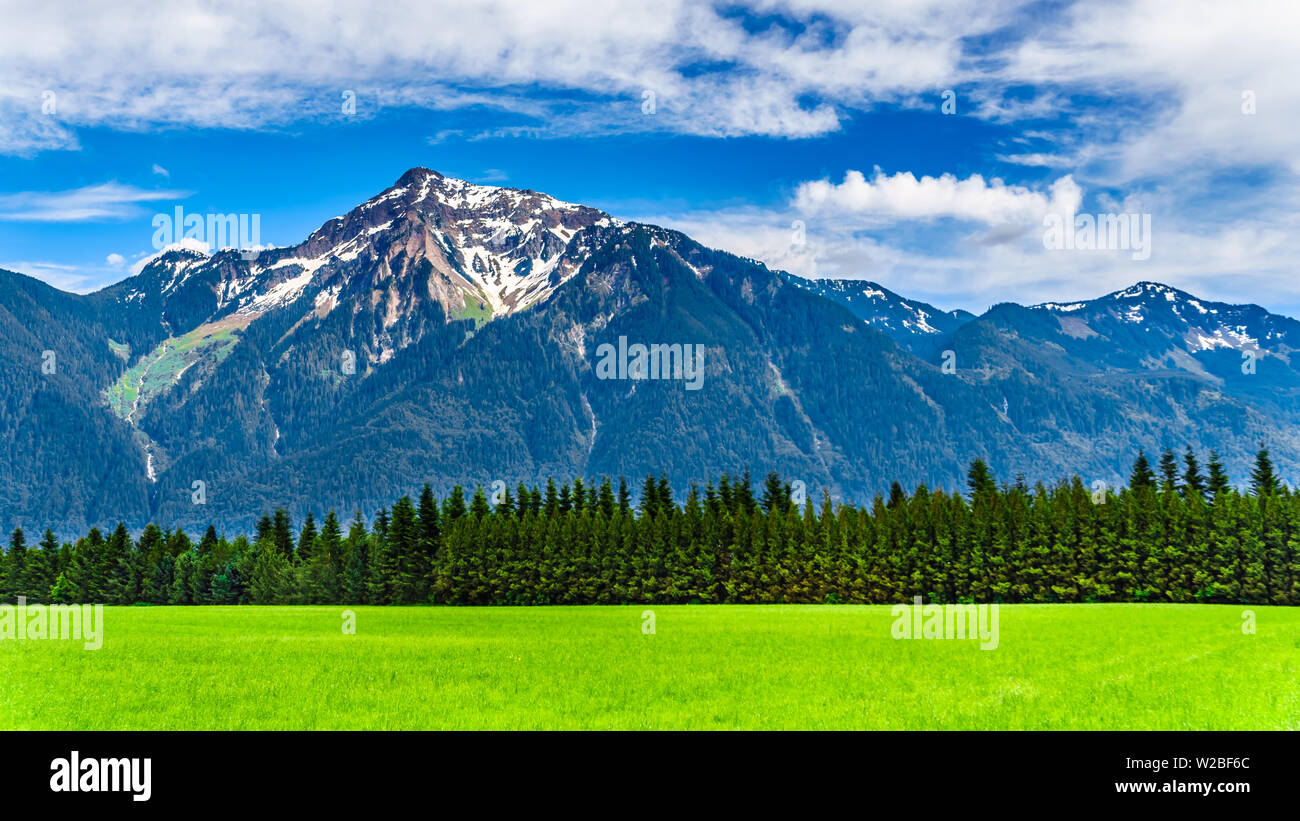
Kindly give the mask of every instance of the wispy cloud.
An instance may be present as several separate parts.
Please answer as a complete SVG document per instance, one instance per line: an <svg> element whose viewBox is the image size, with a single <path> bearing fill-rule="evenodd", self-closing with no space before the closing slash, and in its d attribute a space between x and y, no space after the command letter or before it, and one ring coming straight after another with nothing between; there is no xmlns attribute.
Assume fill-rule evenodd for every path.
<svg viewBox="0 0 1300 821"><path fill-rule="evenodd" d="M126 219L146 212L141 203L178 200L189 196L191 192L174 190L149 190L113 182L108 182L71 190L43 192L34 191L0 194L0 221L19 222L68 223L110 219Z"/></svg>
<svg viewBox="0 0 1300 821"><path fill-rule="evenodd" d="M73 292L86 292L92 278L77 266L41 261L0 261L0 269L19 273L39 279L61 290Z"/></svg>

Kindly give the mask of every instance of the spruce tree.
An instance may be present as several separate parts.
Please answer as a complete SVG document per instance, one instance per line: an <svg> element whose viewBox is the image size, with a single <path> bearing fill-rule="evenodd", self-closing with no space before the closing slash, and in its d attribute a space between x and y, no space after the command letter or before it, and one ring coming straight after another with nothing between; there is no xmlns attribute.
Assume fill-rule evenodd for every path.
<svg viewBox="0 0 1300 821"><path fill-rule="evenodd" d="M624 476L620 476L619 479L617 501L619 510L625 514L629 513L631 509L631 494Z"/></svg>
<svg viewBox="0 0 1300 821"><path fill-rule="evenodd" d="M1178 481L1179 473L1177 459L1172 450L1166 447L1162 452L1159 462L1159 467L1161 478L1160 489L1161 493L1172 493L1180 490Z"/></svg>
<svg viewBox="0 0 1300 821"><path fill-rule="evenodd" d="M788 486L783 484L778 474L773 470L766 477L760 503L763 511L770 514L774 509L784 511L789 503Z"/></svg>
<svg viewBox="0 0 1300 821"><path fill-rule="evenodd" d="M1253 494L1257 497L1270 496L1277 493L1281 486L1274 469L1268 450L1261 444L1260 450L1256 453L1255 465L1251 473L1251 485Z"/></svg>
<svg viewBox="0 0 1300 821"><path fill-rule="evenodd" d="M418 515L420 535L419 540L419 548L421 556L421 571L426 577L426 590L431 588L439 555L442 537L441 532L441 517L439 507L430 487L427 483L422 490L418 510Z"/></svg>
<svg viewBox="0 0 1300 821"><path fill-rule="evenodd" d="M392 582L392 598L394 603L411 604L423 601L427 588L427 573L420 548L420 534L415 508L409 496L404 496L393 506L388 541L387 572Z"/></svg>
<svg viewBox="0 0 1300 821"><path fill-rule="evenodd" d="M465 515L467 511L463 488L459 485L455 485L450 495L445 503L442 518L448 527L457 520Z"/></svg>
<svg viewBox="0 0 1300 821"><path fill-rule="evenodd" d="M1207 489L1213 500L1217 502L1232 486L1216 451L1211 450L1207 466L1208 472Z"/></svg>
<svg viewBox="0 0 1300 821"><path fill-rule="evenodd" d="M343 556L343 549L340 525L335 511L331 509L327 514L318 539L319 548L314 557L310 571L310 591L313 602L330 604L339 602L339 577Z"/></svg>
<svg viewBox="0 0 1300 821"><path fill-rule="evenodd" d="M647 475L643 484L639 508L641 517L654 517L659 511L659 497L657 484L653 476Z"/></svg>
<svg viewBox="0 0 1300 821"><path fill-rule="evenodd" d="M1 558L3 574L3 596L8 600L15 600L19 596L25 596L27 592L27 556L25 537L23 530L19 527L14 529L11 535L9 548L7 554Z"/></svg>
<svg viewBox="0 0 1300 821"><path fill-rule="evenodd" d="M287 512L282 508L276 510L271 530L273 543L275 547L285 559L291 559L293 555L293 543L291 522Z"/></svg>
<svg viewBox="0 0 1300 821"><path fill-rule="evenodd" d="M344 547L344 568L341 583L342 604L360 604L367 602L367 552L369 538L361 512L357 510Z"/></svg>
<svg viewBox="0 0 1300 821"><path fill-rule="evenodd" d="M973 502L978 498L988 497L997 492L997 486L992 474L987 465L982 459L976 459L971 463L967 475L967 487L970 494L969 498ZM893 499L891 492L891 508Z"/></svg>
<svg viewBox="0 0 1300 821"><path fill-rule="evenodd" d="M299 536L296 560L301 566L307 566L311 564L316 551L316 544L318 535L313 513L309 511L303 525Z"/></svg>
<svg viewBox="0 0 1300 821"><path fill-rule="evenodd" d="M1156 486L1155 475L1143 450L1140 450L1133 466L1128 485L1129 489L1136 493L1144 489L1155 490Z"/></svg>
<svg viewBox="0 0 1300 821"><path fill-rule="evenodd" d="M1184 460L1185 470L1183 474L1183 482L1185 495L1193 493L1204 497L1207 488L1206 482L1201 473L1199 463L1193 450L1189 444L1184 454Z"/></svg>
<svg viewBox="0 0 1300 821"><path fill-rule="evenodd" d="M594 497L590 506L594 511L606 517L612 515L615 505L615 498L611 482L608 477L603 477L598 489L594 485L592 489Z"/></svg>

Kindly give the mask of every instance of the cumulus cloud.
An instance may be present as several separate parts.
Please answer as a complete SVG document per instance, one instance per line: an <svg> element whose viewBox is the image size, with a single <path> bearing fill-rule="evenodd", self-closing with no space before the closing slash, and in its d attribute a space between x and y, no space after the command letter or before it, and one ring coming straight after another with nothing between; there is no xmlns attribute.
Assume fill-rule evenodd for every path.
<svg viewBox="0 0 1300 821"><path fill-rule="evenodd" d="M120 267L126 263L125 257L116 253L112 253L107 256L106 261L110 266L116 267Z"/></svg>
<svg viewBox="0 0 1300 821"><path fill-rule="evenodd" d="M1146 279L1163 282L1212 300L1240 303L1248 297L1274 311L1300 316L1300 286L1295 282L1292 238L1300 229L1300 194L1279 198L1259 195L1275 207L1246 206L1231 214L1220 211L1212 224L1178 215L1167 193L1117 199L1099 193L1098 206L1120 212L1155 210L1150 259L1136 261L1128 250L1047 250L1043 241L1042 215L1079 206L1085 191L1067 176L1040 190L944 176L918 179L909 173L883 177L886 186L850 173L844 185L815 180L798 187L789 202L773 208L746 207L640 215L646 221L679 229L707 245L765 262L770 267L810 278L827 277L873 280L908 297L920 298L947 309L960 308L979 313L996 303L1010 300L1025 304L1093 298Z"/></svg>
<svg viewBox="0 0 1300 821"><path fill-rule="evenodd" d="M878 167L869 181L861 171L849 171L838 185L826 180L804 182L797 188L793 204L799 210L808 213L858 214L890 220L909 220L948 217L991 225L1038 222L1047 213L1075 213L1083 195L1070 175L1059 178L1046 193L1018 185L1008 185L996 178L986 181L979 173L962 180L950 174L916 177L910 172L900 172L888 177Z"/></svg>

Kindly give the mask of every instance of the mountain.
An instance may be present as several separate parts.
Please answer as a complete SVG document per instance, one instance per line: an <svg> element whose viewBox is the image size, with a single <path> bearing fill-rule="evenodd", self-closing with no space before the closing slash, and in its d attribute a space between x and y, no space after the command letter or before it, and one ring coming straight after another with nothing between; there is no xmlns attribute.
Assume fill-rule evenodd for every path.
<svg viewBox="0 0 1300 821"><path fill-rule="evenodd" d="M961 310L943 311L927 303L905 298L875 283L863 280L837 279L807 279L787 274L788 281L846 307L856 316L883 333L899 345L918 354L929 355L935 352L935 345L962 325L976 318L974 314Z"/></svg>
<svg viewBox="0 0 1300 821"><path fill-rule="evenodd" d="M627 221L533 191L476 185L415 168L378 196L325 224L298 245L252 253L171 248L150 259L136 275L92 295L68 295L22 275L0 271L0 415L0 520L33 528L113 524L247 527L267 509L372 511L427 482L436 488L543 482L549 477L665 474L679 491L723 472L776 470L809 491L866 500L893 481L958 488L970 459L985 458L1002 477L1116 479L1140 447L1217 447L1239 477L1256 443L1267 439L1283 472L1300 468L1294 421L1296 322L1252 306L1218 305L1151 283L1075 305L996 306L981 317L942 311L864 282L803 280L697 243L679 232ZM1241 373L1240 351L1255 351L1256 373ZM955 358L955 373L942 368L946 350Z"/></svg>
<svg viewBox="0 0 1300 821"><path fill-rule="evenodd" d="M1008 303L997 306L948 335L940 344L955 352L958 368L973 371L975 379L1006 396L1007 414L1041 458L1115 483L1126 476L1123 461L1139 447L1217 449L1236 477L1245 480L1253 453L1265 442L1286 465L1285 474L1295 475L1300 407L1296 403L1300 382L1293 356L1300 342L1300 323L1253 305L1231 305L1200 300L1186 293L1158 283L1144 282L1095 300L1026 307Z"/></svg>

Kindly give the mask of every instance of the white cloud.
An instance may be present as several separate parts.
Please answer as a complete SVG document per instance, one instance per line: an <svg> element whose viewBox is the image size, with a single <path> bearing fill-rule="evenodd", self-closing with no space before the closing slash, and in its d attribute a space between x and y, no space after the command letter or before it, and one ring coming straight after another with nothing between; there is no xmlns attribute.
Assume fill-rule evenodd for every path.
<svg viewBox="0 0 1300 821"><path fill-rule="evenodd" d="M126 263L125 257L116 253L110 253L106 259L107 264L114 267L120 267Z"/></svg>
<svg viewBox="0 0 1300 821"><path fill-rule="evenodd" d="M1054 182L1048 192L1035 191L1023 186L1006 184L1000 179L986 180L978 173L962 180L950 174L916 177L910 172L900 172L887 177L878 167L870 181L856 169L847 173L842 183L836 184L825 180L805 182L798 187L793 204L799 210L808 213L857 214L889 220L909 220L948 217L991 224L1039 222L1045 213L1074 213L1080 204L1082 191L1069 174Z"/></svg>
<svg viewBox="0 0 1300 821"><path fill-rule="evenodd" d="M298 0L224 8L197 0L123 0L112 15L90 14L64 3L29 4L7 9L0 45L0 153L29 154L42 148L76 149L79 126L149 129L161 126L254 128L307 120L339 120L341 92L354 89L360 118L402 105L441 110L489 106L528 116L532 135L654 131L712 135L816 136L837 130L847 115L887 104L933 107L944 89L959 88L958 113L1004 123L1060 118L1053 142L1084 130L1096 149L1077 158L1095 163L1090 173L1123 180L1203 163L1256 163L1300 170L1294 135L1300 131L1300 7L1290 0L1226 4L1213 0L1080 0L1046 14L1029 0L751 0L749 11L796 21L799 26L748 26L736 10L687 0L589 2L585 0L500 0L468 6L443 0L395 3L383 14L344 0ZM1008 161L1068 168L1059 151L1042 148L1008 156ZM1257 115L1241 115L1240 96L1247 89L1258 95ZM642 94L655 93L655 113L642 114ZM503 133L489 127L466 136L486 138ZM55 111L45 113L45 92L55 94ZM434 139L457 136L450 128Z"/></svg>
<svg viewBox="0 0 1300 821"><path fill-rule="evenodd" d="M340 121L340 93L355 89L358 118L400 107L446 110L488 107L516 113L527 125L446 128L430 141L642 131L727 136L810 137L836 131L847 117L889 104L936 109L943 89L959 89L957 114L1025 128L1000 148L999 162L1052 171L1059 187L1006 184L985 175L848 174L841 182L808 181L788 207L677 215L666 219L707 241L797 272L872 276L906 294L948 293L978 310L982 300L1067 298L1062 289L1122 286L1141 277L1215 290L1211 277L1235 273L1300 305L1300 288L1281 240L1300 227L1300 200L1287 194L1300 174L1300 7L1291 0L1081 0L1046 10L1026 0L752 0L750 11L798 20L804 28L746 27L736 7L681 1L504 0L470 5L424 0L394 4L383 14L343 0L297 0L223 8L198 0L124 0L110 17L55 3L14 5L0 31L0 154L28 155L43 149L76 150L78 128L260 128L304 121ZM1037 216L1077 198L1075 182L1102 196L1104 187L1139 193L1156 217L1156 252L1141 268L1101 254L1050 255L1037 246ZM77 191L0 195L0 219L59 220L119 217L147 200L95 186ZM1223 184L1224 177L1242 166L1273 171L1268 203ZM868 236L872 228L925 226L923 238ZM810 225L807 245L792 246L790 222L803 217ZM1256 114L1242 114L1242 92L1255 92ZM654 114L641 112L645 91L654 92Z"/></svg>
<svg viewBox="0 0 1300 821"><path fill-rule="evenodd" d="M867 10L850 3L758 2L755 11L803 21L803 32L775 27L753 31L731 10L687 0L590 2L586 0L511 0L469 5L435 0L393 4L384 14L340 0L297 0L224 9L196 0L158 3L126 0L109 15L88 14L57 3L9 9L0 45L0 116L29 123L21 137L0 141L0 151L27 152L36 144L67 147L71 128L92 125L137 130L162 125L249 128L308 119L339 119L341 91L355 90L358 116L370 116L383 106L413 105L437 109L487 105L533 114L547 130L667 131L714 135L808 136L836 130L845 110L904 98L919 89L932 89L958 73L962 36L1003 26L1014 3L970 0L887 3ZM590 106L562 106L519 91L523 88L594 96ZM57 93L57 115L40 115L40 98L45 89ZM642 114L642 94L655 93L655 114Z"/></svg>
<svg viewBox="0 0 1300 821"><path fill-rule="evenodd" d="M165 168L155 163L152 167L152 174L168 178L170 177L170 172Z"/></svg>
<svg viewBox="0 0 1300 821"><path fill-rule="evenodd" d="M355 90L358 118L403 105L439 110L493 107L522 115L527 125L442 130L433 140L645 131L724 136L810 137L836 131L848 116L887 104L934 108L943 89L959 88L958 114L1004 123L1028 123L1054 144L1003 155L1006 162L1073 170L1076 179L1126 181L1210 165L1256 164L1300 171L1294 135L1300 132L1300 6L1289 0L1226 4L1213 0L1080 0L1045 13L1029 0L759 0L723 7L686 0L588 2L584 0L500 0L468 6L444 0L397 2L384 14L341 0L298 0L224 8L197 0L124 0L111 15L89 14L66 4L30 4L7 9L0 45L0 154L78 148L76 128L94 126L133 130L172 126L258 128L308 120L339 121L341 92ZM796 26L755 26L735 12L746 4L754 15L795 21ZM1241 114L1241 93L1257 94L1257 115ZM643 93L655 94L654 114L642 114ZM55 112L44 113L44 93L55 94Z"/></svg>
<svg viewBox="0 0 1300 821"><path fill-rule="evenodd" d="M71 190L43 192L23 192L0 194L0 222L80 222L105 219L124 219L141 213L140 203L176 200L189 196L190 192L170 190L148 190L113 182L109 182Z"/></svg>
<svg viewBox="0 0 1300 821"><path fill-rule="evenodd" d="M1258 198L1275 206L1267 209L1251 202L1234 214L1219 213L1211 224L1177 215L1177 197L1163 190L1117 199L1099 195L1097 203L1107 210L1154 213L1150 259L1136 261L1128 251L1048 251L1044 246L1041 216L1059 205L1077 204L1083 192L1066 176L1044 191L1007 191L943 175L928 185L909 174L895 174L884 187L850 174L848 185L819 182L799 187L789 203L775 208L742 207L710 211L642 215L642 220L679 229L706 245L765 262L771 268L806 276L873 280L905 296L922 299L946 309L962 308L978 314L997 302L1014 301L1024 304L1093 298L1143 280L1161 281L1208 299L1229 302L1255 301L1274 311L1300 316L1300 284L1294 275L1293 237L1300 233L1300 193L1281 198L1263 191Z"/></svg>

